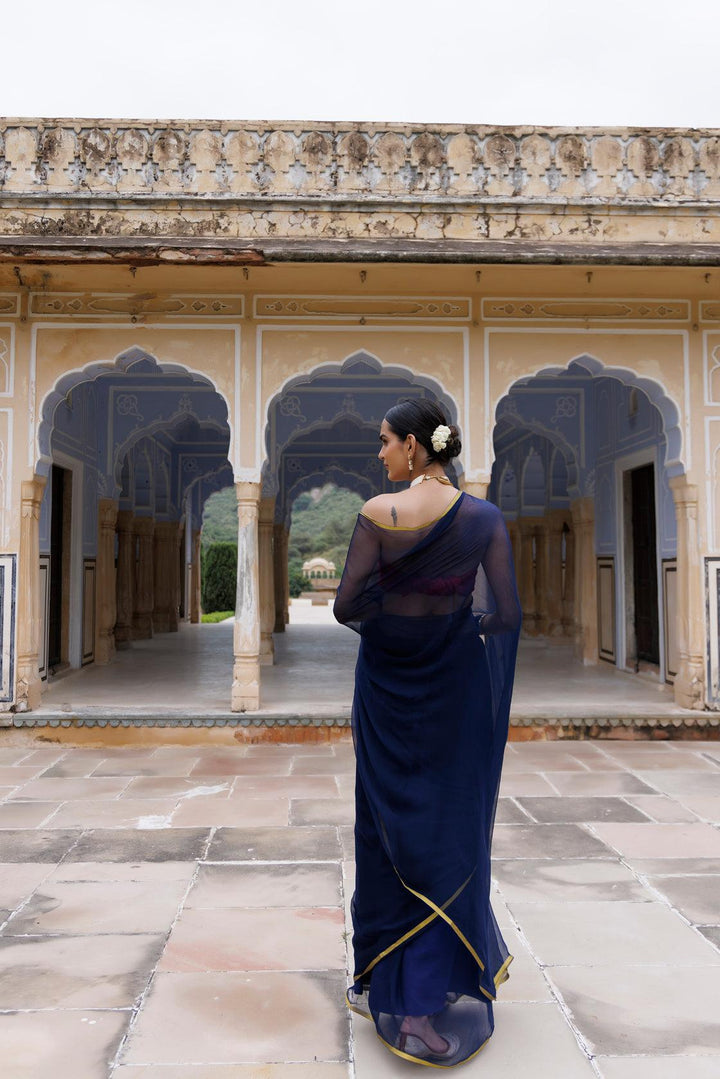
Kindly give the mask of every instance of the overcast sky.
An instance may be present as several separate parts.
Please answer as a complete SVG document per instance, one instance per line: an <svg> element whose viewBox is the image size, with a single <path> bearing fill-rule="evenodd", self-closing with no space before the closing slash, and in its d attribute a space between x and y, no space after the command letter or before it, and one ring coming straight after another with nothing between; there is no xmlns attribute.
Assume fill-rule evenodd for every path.
<svg viewBox="0 0 720 1079"><path fill-rule="evenodd" d="M97 0L0 0L0 116L359 120L501 124L720 127L720 0L414 0L358 0L354 4L322 0Z"/></svg>

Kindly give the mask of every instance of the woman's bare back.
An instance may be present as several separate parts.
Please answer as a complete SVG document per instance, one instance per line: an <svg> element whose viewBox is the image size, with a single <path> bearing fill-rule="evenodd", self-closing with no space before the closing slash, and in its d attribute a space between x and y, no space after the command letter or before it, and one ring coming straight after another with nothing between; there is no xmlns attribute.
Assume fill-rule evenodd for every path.
<svg viewBox="0 0 720 1079"><path fill-rule="evenodd" d="M362 513L384 527L418 528L437 519L452 505L459 493L452 485L430 479L420 484L396 493L381 494L371 499L363 506Z"/></svg>

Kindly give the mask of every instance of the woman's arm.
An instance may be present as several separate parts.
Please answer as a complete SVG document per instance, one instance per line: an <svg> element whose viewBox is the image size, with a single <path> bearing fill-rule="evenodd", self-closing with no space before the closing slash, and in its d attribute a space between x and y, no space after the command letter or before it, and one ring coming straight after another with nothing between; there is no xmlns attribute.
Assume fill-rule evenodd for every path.
<svg viewBox="0 0 720 1079"><path fill-rule="evenodd" d="M521 624L522 614L518 596L510 540L502 515L498 509L489 543L482 560L482 566L494 600L495 610L482 614L478 624L481 634L489 634L518 630Z"/></svg>
<svg viewBox="0 0 720 1079"><path fill-rule="evenodd" d="M363 621L379 612L380 592L374 580L379 563L379 544L376 527L366 518L359 514L348 551L343 573L334 604L333 611L336 620L343 624Z"/></svg>

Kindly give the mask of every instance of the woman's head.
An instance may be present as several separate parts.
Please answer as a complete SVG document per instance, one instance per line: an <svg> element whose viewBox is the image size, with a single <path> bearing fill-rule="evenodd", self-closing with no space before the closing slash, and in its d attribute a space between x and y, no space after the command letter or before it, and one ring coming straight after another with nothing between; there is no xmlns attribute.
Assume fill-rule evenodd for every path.
<svg viewBox="0 0 720 1079"><path fill-rule="evenodd" d="M432 463L437 463L444 467L461 452L461 443L457 427L448 423L442 410L436 402L421 397L402 401L388 410L382 425L380 435L383 445L379 455L388 470L389 478L394 481L411 478L410 472L417 473ZM439 427L449 428L449 435L441 431L442 438L433 445L433 435ZM409 461L413 461L413 470L409 466Z"/></svg>

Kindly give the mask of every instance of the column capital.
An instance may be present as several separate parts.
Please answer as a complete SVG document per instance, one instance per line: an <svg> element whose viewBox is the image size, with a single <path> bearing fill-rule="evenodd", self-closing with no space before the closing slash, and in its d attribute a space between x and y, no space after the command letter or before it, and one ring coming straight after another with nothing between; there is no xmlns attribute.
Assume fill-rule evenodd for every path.
<svg viewBox="0 0 720 1079"><path fill-rule="evenodd" d="M117 528L118 532L133 532L133 526L134 516L132 510L118 510L117 515Z"/></svg>
<svg viewBox="0 0 720 1079"><path fill-rule="evenodd" d="M98 502L98 522L100 530L106 529L114 531L117 525L118 505L116 501L112 499L100 499Z"/></svg>
<svg viewBox="0 0 720 1079"><path fill-rule="evenodd" d="M247 502L256 503L260 503L261 493L261 484L259 483L242 481L235 484L236 495L238 503L243 503Z"/></svg>
<svg viewBox="0 0 720 1079"><path fill-rule="evenodd" d="M687 507L686 511L691 511L693 506L697 509L698 495L698 489L697 485L688 483L685 475L671 477L668 482L670 486L675 504L679 507Z"/></svg>
<svg viewBox="0 0 720 1079"><path fill-rule="evenodd" d="M35 475L32 480L21 481L21 517L33 517L39 520L40 508L47 482L47 477Z"/></svg>

